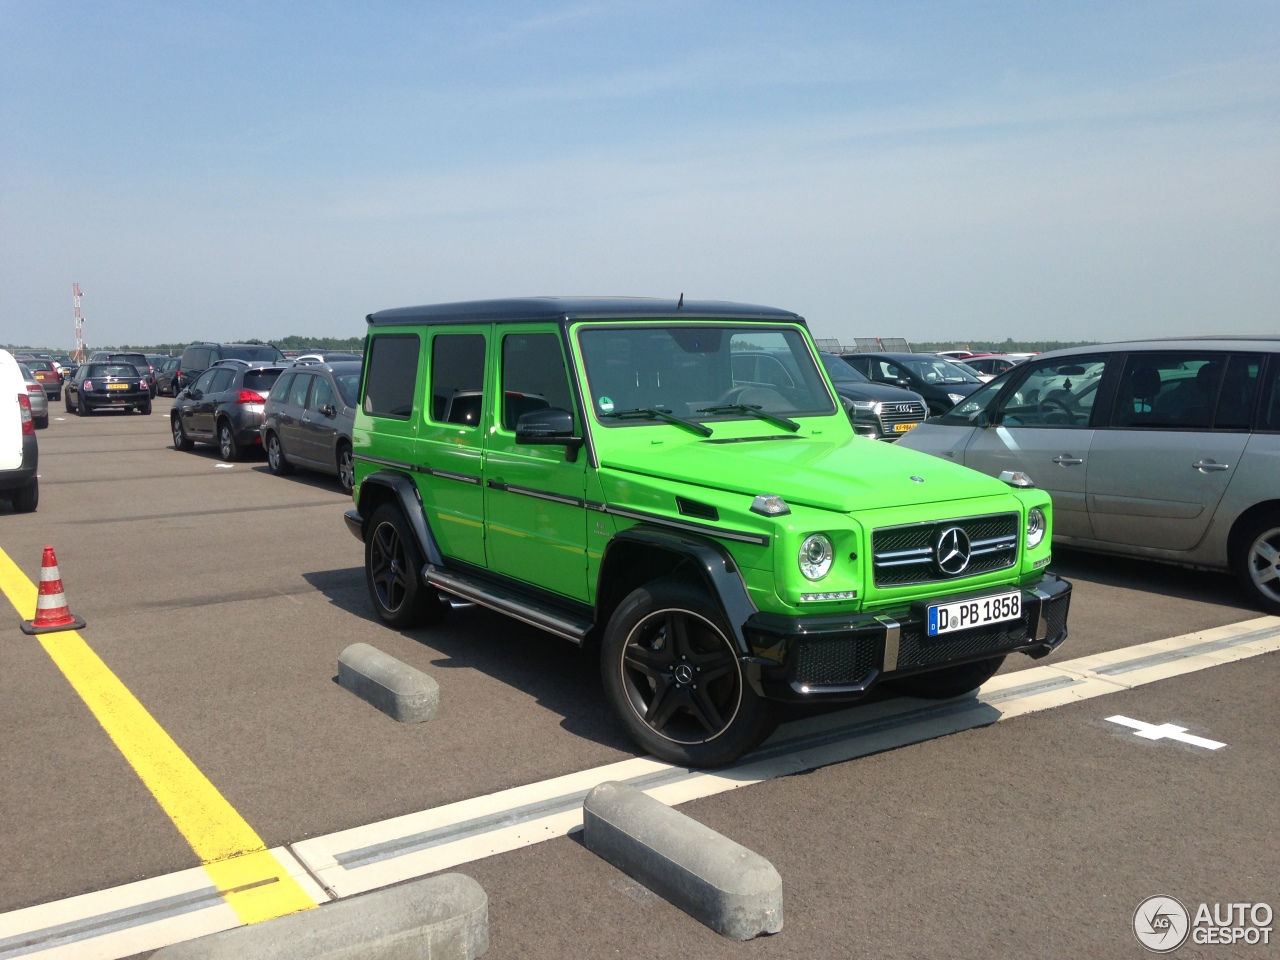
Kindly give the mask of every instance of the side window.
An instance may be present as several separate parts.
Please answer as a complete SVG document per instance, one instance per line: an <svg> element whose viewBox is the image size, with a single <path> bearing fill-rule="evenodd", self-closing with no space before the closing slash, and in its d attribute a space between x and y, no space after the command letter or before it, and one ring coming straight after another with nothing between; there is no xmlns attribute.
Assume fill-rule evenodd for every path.
<svg viewBox="0 0 1280 960"><path fill-rule="evenodd" d="M219 368L214 372L215 374L207 392L212 393L217 393L229 390L235 378L236 371L226 368Z"/></svg>
<svg viewBox="0 0 1280 960"><path fill-rule="evenodd" d="M479 426L483 405L485 353L485 336L478 334L439 334L433 339L431 365L431 419L438 422L458 424L473 427Z"/></svg>
<svg viewBox="0 0 1280 960"><path fill-rule="evenodd" d="M314 384L311 399L308 408L317 411L326 406L336 406L334 392L328 380L322 376L313 376Z"/></svg>
<svg viewBox="0 0 1280 960"><path fill-rule="evenodd" d="M1130 354L1121 376L1112 419L1112 426L1127 428L1188 429L1208 429L1212 423L1214 409L1227 364L1224 355L1186 352Z"/></svg>
<svg viewBox="0 0 1280 960"><path fill-rule="evenodd" d="M1267 366L1265 389L1263 395L1263 408L1259 426L1263 431L1280 432L1280 354L1275 354L1270 356Z"/></svg>
<svg viewBox="0 0 1280 960"><path fill-rule="evenodd" d="M1006 396L995 413L995 422L1008 427L1084 427L1090 424L1099 386L1109 358L1102 356L1080 356L1050 361L1028 363L1026 369L1012 375L1018 378L1016 388Z"/></svg>
<svg viewBox="0 0 1280 960"><path fill-rule="evenodd" d="M271 391L269 398L274 401L281 402L285 400L296 375L294 372L286 372L278 378Z"/></svg>
<svg viewBox="0 0 1280 960"><path fill-rule="evenodd" d="M309 388L314 377L310 374L304 373L298 373L287 395L287 403L300 407L305 406Z"/></svg>
<svg viewBox="0 0 1280 960"><path fill-rule="evenodd" d="M190 351L188 367L192 369L200 370L208 367L209 363L210 351L206 346L201 348L194 348Z"/></svg>
<svg viewBox="0 0 1280 960"><path fill-rule="evenodd" d="M208 393L215 374L220 371L212 370L208 370L200 375L193 385L193 389L202 393Z"/></svg>
<svg viewBox="0 0 1280 960"><path fill-rule="evenodd" d="M371 339L364 391L363 411L372 416L407 420L412 416L420 351L420 340L417 334L377 335Z"/></svg>
<svg viewBox="0 0 1280 960"><path fill-rule="evenodd" d="M988 383L955 406L940 418L936 422L943 424L962 426L972 426L976 424L977 414L986 409L1006 381L998 380Z"/></svg>
<svg viewBox="0 0 1280 960"><path fill-rule="evenodd" d="M1259 354L1233 356L1229 361L1218 401L1214 422L1214 430L1247 430L1252 426L1253 414L1258 396L1264 356Z"/></svg>
<svg viewBox="0 0 1280 960"><path fill-rule="evenodd" d="M502 408L501 427L513 433L520 415L540 409L557 408L573 412L574 406L559 336L551 333L514 334L504 337L502 343Z"/></svg>

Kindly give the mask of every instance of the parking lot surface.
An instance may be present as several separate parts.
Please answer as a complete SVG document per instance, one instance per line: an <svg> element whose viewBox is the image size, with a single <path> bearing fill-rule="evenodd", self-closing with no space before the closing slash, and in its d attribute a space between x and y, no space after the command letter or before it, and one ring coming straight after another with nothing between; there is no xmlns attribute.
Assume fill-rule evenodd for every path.
<svg viewBox="0 0 1280 960"><path fill-rule="evenodd" d="M636 753L604 703L594 665L565 641L481 609L460 608L438 627L395 634L374 621L365 593L361 547L340 521L348 502L331 478L305 474L273 478L260 458L224 465L210 447L183 454L171 448L165 404L153 414L56 419L41 434L41 505L34 515L0 511L0 548L34 582L44 544L54 544L72 611L87 620L84 641L257 838L269 849L634 758ZM1280 655L1269 653L686 803L680 809L770 859L784 878L786 924L783 933L746 944L728 943L595 857L571 835L460 865L490 893L491 956L1071 956L1141 956L1130 922L1139 901L1161 892L1189 902L1265 901L1280 907L1275 824L1280 778L1272 734L1280 720ZM202 865L202 857L40 642L19 632L17 612L0 650L1 781L0 914ZM1045 661L1009 660L1006 674L1259 618L1225 576L1060 551L1052 568L1075 583L1069 641ZM355 641L367 643L435 677L441 689L441 716L422 725L398 725L336 684L337 655ZM1228 746L1211 752L1169 739L1145 740L1104 718L1119 714L1155 724L1172 723ZM1177 956L1265 956L1264 947L1188 945Z"/></svg>

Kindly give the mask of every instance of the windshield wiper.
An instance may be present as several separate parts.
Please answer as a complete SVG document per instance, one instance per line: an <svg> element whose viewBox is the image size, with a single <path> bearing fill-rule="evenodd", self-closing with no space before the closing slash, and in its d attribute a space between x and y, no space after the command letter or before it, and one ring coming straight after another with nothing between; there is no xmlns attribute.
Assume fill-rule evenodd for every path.
<svg viewBox="0 0 1280 960"><path fill-rule="evenodd" d="M668 412L658 409L645 407L598 414L600 418L661 420L684 428L705 437L711 436L714 432L704 425L691 420L678 417Z"/></svg>
<svg viewBox="0 0 1280 960"><path fill-rule="evenodd" d="M713 414L736 413L741 413L754 416L765 421L793 432L799 431L801 425L797 422L782 416L766 412L758 405L734 404L727 404L705 408L701 408L696 412Z"/></svg>

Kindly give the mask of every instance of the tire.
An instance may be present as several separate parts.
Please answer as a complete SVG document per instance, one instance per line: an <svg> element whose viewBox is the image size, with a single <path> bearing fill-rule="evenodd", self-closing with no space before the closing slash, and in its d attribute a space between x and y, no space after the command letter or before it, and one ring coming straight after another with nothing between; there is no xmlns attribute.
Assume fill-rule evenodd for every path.
<svg viewBox="0 0 1280 960"><path fill-rule="evenodd" d="M352 493L354 485L354 465L352 447L345 442L338 444L337 453L337 466L339 483L343 492L348 495Z"/></svg>
<svg viewBox="0 0 1280 960"><path fill-rule="evenodd" d="M175 449L181 451L189 451L193 449L194 443L186 434L179 416L175 414L171 418L171 427Z"/></svg>
<svg viewBox="0 0 1280 960"><path fill-rule="evenodd" d="M149 400L138 407L138 411L143 415L151 415L153 411L152 402Z"/></svg>
<svg viewBox="0 0 1280 960"><path fill-rule="evenodd" d="M428 588L421 580L423 561L412 533L399 507L392 503L384 503L375 510L370 519L365 540L365 569L368 592L379 619L389 627L403 629L423 625L440 619L449 608L434 591Z"/></svg>
<svg viewBox="0 0 1280 960"><path fill-rule="evenodd" d="M47 429L49 425L49 417L47 415L41 418L32 418L36 429Z"/></svg>
<svg viewBox="0 0 1280 960"><path fill-rule="evenodd" d="M75 407L73 406L68 392L64 394L64 400L65 408L67 413L75 413Z"/></svg>
<svg viewBox="0 0 1280 960"><path fill-rule="evenodd" d="M274 432L268 432L265 445L269 470L274 475L283 476L293 473L294 467L285 456L278 435Z"/></svg>
<svg viewBox="0 0 1280 960"><path fill-rule="evenodd" d="M1255 603L1271 615L1280 615L1280 511L1269 511L1252 519L1233 536L1231 564L1242 587Z"/></svg>
<svg viewBox="0 0 1280 960"><path fill-rule="evenodd" d="M898 693L925 699L948 699L972 692L993 676L1004 662L1004 655L891 680L891 685Z"/></svg>
<svg viewBox="0 0 1280 960"><path fill-rule="evenodd" d="M34 481L27 486L19 488L13 492L11 501L14 511L20 513L28 513L36 511L39 499L38 481Z"/></svg>
<svg viewBox="0 0 1280 960"><path fill-rule="evenodd" d="M630 736L644 750L671 763L700 767L720 766L732 762L764 740L777 724L774 704L759 697L746 680L731 634L716 604L702 586L667 577L650 583L628 594L610 618L601 645L601 674L606 697Z"/></svg>
<svg viewBox="0 0 1280 960"><path fill-rule="evenodd" d="M75 411L78 416L85 417L89 416L92 412L88 404L84 401L80 400Z"/></svg>
<svg viewBox="0 0 1280 960"><path fill-rule="evenodd" d="M217 436L217 444L220 457L225 461L231 462L240 458L240 451L234 435L230 422L226 420L221 420L218 425Z"/></svg>

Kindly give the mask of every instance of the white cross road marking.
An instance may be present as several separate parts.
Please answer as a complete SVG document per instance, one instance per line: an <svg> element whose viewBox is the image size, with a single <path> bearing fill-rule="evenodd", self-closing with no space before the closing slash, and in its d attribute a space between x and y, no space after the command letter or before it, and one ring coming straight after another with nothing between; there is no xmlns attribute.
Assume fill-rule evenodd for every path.
<svg viewBox="0 0 1280 960"><path fill-rule="evenodd" d="M1156 725L1117 715L1105 718L1109 722L1133 728L1136 736L1151 740L1170 739L1211 750L1222 749L1227 744L1187 734L1187 728L1168 723Z"/></svg>

